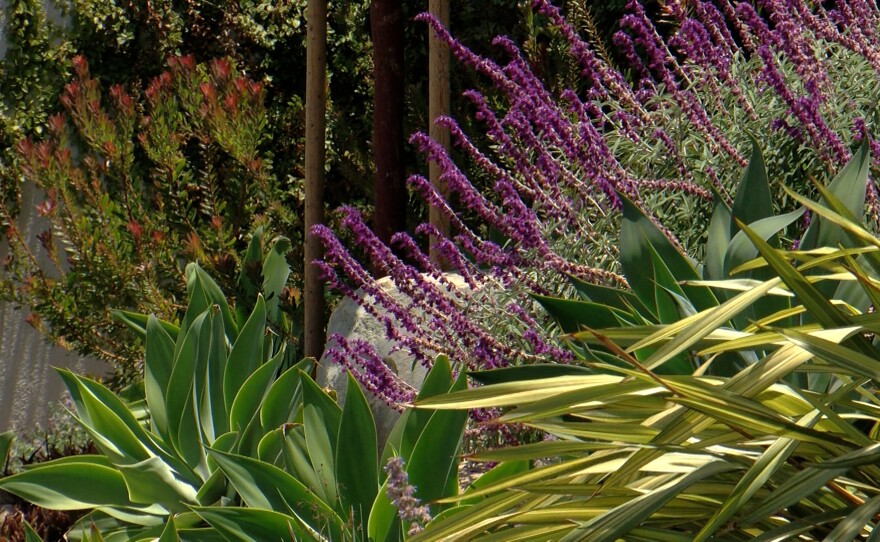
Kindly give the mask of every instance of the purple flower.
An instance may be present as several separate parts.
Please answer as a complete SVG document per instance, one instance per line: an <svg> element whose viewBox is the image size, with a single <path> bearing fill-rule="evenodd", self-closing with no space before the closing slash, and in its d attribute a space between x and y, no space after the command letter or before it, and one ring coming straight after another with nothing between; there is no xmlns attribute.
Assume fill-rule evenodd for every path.
<svg viewBox="0 0 880 542"><path fill-rule="evenodd" d="M417 489L409 483L408 477L403 459L397 456L390 457L383 469L387 473L386 493L393 506L397 507L399 520L412 524L408 532L411 536L421 531L426 523L432 519L429 507L420 503L419 499L415 497Z"/></svg>

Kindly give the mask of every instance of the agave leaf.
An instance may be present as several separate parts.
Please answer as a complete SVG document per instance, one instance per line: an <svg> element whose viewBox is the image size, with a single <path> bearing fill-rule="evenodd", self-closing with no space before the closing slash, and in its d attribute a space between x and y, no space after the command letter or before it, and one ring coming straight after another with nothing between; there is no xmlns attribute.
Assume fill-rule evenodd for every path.
<svg viewBox="0 0 880 542"><path fill-rule="evenodd" d="M864 210L868 173L871 160L870 155L870 149L866 139L855 154L828 186L827 190L841 201L842 205L854 216L861 216ZM801 249L810 249L818 247L835 247L839 245L847 246L847 239L841 230L830 225L822 218L811 223L801 240L800 245ZM825 203L820 199L820 204Z"/></svg>
<svg viewBox="0 0 880 542"><path fill-rule="evenodd" d="M209 322L211 326L210 333L202 334L202 339L205 344L203 351L207 353L204 357L204 364L194 380L194 396L197 400L198 414L202 434L205 442L210 443L218 436L229 431L229 418L223 395L223 376L226 366L226 337L221 318L212 318Z"/></svg>
<svg viewBox="0 0 880 542"><path fill-rule="evenodd" d="M752 143L752 152L748 163L742 174L731 210L731 220L728 225L731 232L737 231L737 226L733 220L733 216L746 224L752 224L756 222L773 216L774 208L764 159L760 147L754 138L750 138Z"/></svg>
<svg viewBox="0 0 880 542"><path fill-rule="evenodd" d="M283 448L285 435L283 427L268 432L262 437L256 447L256 456L260 461L281 467L283 458Z"/></svg>
<svg viewBox="0 0 880 542"><path fill-rule="evenodd" d="M101 384L63 369L56 369L67 387L81 422L95 438L96 443L113 462L123 463L145 460L155 453L160 451L121 400Z"/></svg>
<svg viewBox="0 0 880 542"><path fill-rule="evenodd" d="M324 488L307 454L307 446L302 426L287 428L282 451L287 471L293 474L313 492L326 502L331 502L326 495Z"/></svg>
<svg viewBox="0 0 880 542"><path fill-rule="evenodd" d="M192 509L225 538L228 542L256 542L273 540L314 540L319 541L336 540L331 538L326 538L304 527L298 518L275 511L250 508L228 507L193 507Z"/></svg>
<svg viewBox="0 0 880 542"><path fill-rule="evenodd" d="M340 540L344 522L325 502L315 496L301 483L292 476L279 468L249 457L212 450L208 452L219 465L244 502L252 509L272 510L277 512L294 514L313 529L331 533L330 540ZM199 508L192 508L198 513Z"/></svg>
<svg viewBox="0 0 880 542"><path fill-rule="evenodd" d="M165 407L166 403L165 393L172 374L174 349L174 338L159 324L159 320L150 315L146 327L146 338L144 376L145 398L150 411L151 422L154 430L168 442L171 442L168 431L168 421Z"/></svg>
<svg viewBox="0 0 880 542"><path fill-rule="evenodd" d="M235 341L238 333L238 327L227 302L225 295L215 281L196 263L191 263L186 266L187 287L189 292L197 298L196 316L212 305L218 307L223 321L225 330L231 341ZM198 307L202 303L206 303L205 307ZM190 312L188 307L187 314ZM185 327L182 323L181 328Z"/></svg>
<svg viewBox="0 0 880 542"><path fill-rule="evenodd" d="M724 260L724 277L732 275L731 271L744 263L752 260L757 255L757 251L747 236L740 230L730 242ZM748 223L749 228L757 235L766 241L797 220L803 215L803 209L798 209L787 214L765 218L752 223Z"/></svg>
<svg viewBox="0 0 880 542"><path fill-rule="evenodd" d="M654 303L657 308L657 315L661 324L670 323L679 320L680 315L675 302L667 291L683 296L685 295L676 282L676 279L657 252L655 248L649 245L648 248L654 273Z"/></svg>
<svg viewBox="0 0 880 542"><path fill-rule="evenodd" d="M127 507L135 508L140 506L130 500L123 476L115 468L95 462L86 456L80 461L50 461L20 473L0 479L0 489L7 491L42 507L54 510L77 510L102 506Z"/></svg>
<svg viewBox="0 0 880 542"><path fill-rule="evenodd" d="M726 278L724 272L724 264L725 254L732 238L731 227L732 220L730 211L722 200L717 200L708 229L705 247L706 254L705 259L704 278L711 280L718 280Z"/></svg>
<svg viewBox="0 0 880 542"><path fill-rule="evenodd" d="M406 469L410 483L417 488L417 496L425 503L458 493L458 460L457 456L467 419L467 411L436 411L432 415L421 433L406 463ZM466 374L461 372L449 391L453 392L466 389L467 385Z"/></svg>
<svg viewBox="0 0 880 542"><path fill-rule="evenodd" d="M171 375L165 395L165 408L168 418L168 431L171 438L171 443L185 461L193 468L201 461L201 446L197 437L200 433L192 401L194 381L198 365L198 358L207 354L200 351L201 342L200 337L203 327L210 328L204 324L210 314L206 311L195 317L187 327L185 333L179 337L175 349L175 357Z"/></svg>
<svg viewBox="0 0 880 542"><path fill-rule="evenodd" d="M304 408L303 415L304 421L305 439L311 463L314 468L328 502L336 502L338 498L338 488L335 476L335 457L334 448L338 440L338 435L341 417L341 411L338 405L318 387L316 383L307 375L301 372L300 376L303 384L304 398Z"/></svg>
<svg viewBox="0 0 880 542"><path fill-rule="evenodd" d="M624 290L589 283L571 275L567 275L568 279L582 297L589 301L604 305L623 312L630 313L634 310L641 314L645 315L650 312L634 293Z"/></svg>
<svg viewBox="0 0 880 542"><path fill-rule="evenodd" d="M186 510L185 503L194 504L198 502L197 489L184 481L165 463L155 456L141 462L128 465L119 465L118 468L125 481L131 501L143 505L158 504L172 512L182 512Z"/></svg>
<svg viewBox="0 0 880 542"><path fill-rule="evenodd" d="M440 354L435 360L422 385L416 397L416 401L448 393L453 383L452 369L448 357ZM399 454L407 463L416 444L434 413L429 411L409 409L406 414L405 426L400 439Z"/></svg>
<svg viewBox="0 0 880 542"><path fill-rule="evenodd" d="M700 278L688 259L678 250L661 230L637 207L625 195L617 193L623 206L623 219L620 232L620 260L621 266L631 287L640 300L653 314L657 315L656 297L654 279L653 264L652 250L656 253L676 280L696 280ZM710 292L694 291L690 297L694 305L701 310L717 304Z"/></svg>
<svg viewBox="0 0 880 542"><path fill-rule="evenodd" d="M227 362L224 376L222 393L228 409L231 411L234 400L242 385L265 361L262 357L263 342L266 330L266 305L262 296L258 296L253 311L242 327L239 335L232 346Z"/></svg>
<svg viewBox="0 0 880 542"><path fill-rule="evenodd" d="M260 419L264 432L279 427L283 424L294 421L298 415L301 416L302 396L302 390L299 371L310 373L312 360L305 359L282 373L271 385L260 406Z"/></svg>
<svg viewBox="0 0 880 542"><path fill-rule="evenodd" d="M401 539L402 535L401 522L398 517L398 509L391 502L387 494L387 479L380 488L370 510L367 526L367 531L368 539L372 541L393 542Z"/></svg>
<svg viewBox="0 0 880 542"><path fill-rule="evenodd" d="M126 325L138 334L142 339L146 339L147 335L147 326L150 315L146 315L122 310L115 309L109 311L111 316L115 319ZM179 332L179 327L171 323L157 319L159 324L163 329L175 341Z"/></svg>
<svg viewBox="0 0 880 542"><path fill-rule="evenodd" d="M273 359L259 367L244 381L238 390L231 405L229 416L229 425L231 429L241 433L238 448L240 453L250 453L254 448L262 436L262 426L259 419L259 411L261 403L273 381L274 377L283 358L283 352L279 352Z"/></svg>
<svg viewBox="0 0 880 542"><path fill-rule="evenodd" d="M555 319L561 330L565 333L574 333L582 330L584 326L593 328L602 327L610 327L617 326L621 321L631 317L629 313L604 305L587 301L572 300L536 295L531 296Z"/></svg>
<svg viewBox="0 0 880 542"><path fill-rule="evenodd" d="M263 239L264 230L262 226L258 226L251 234L247 249L241 265L238 277L238 288L243 294L243 299L249 302L256 300L257 296L260 292L260 285L254 283L250 275L262 267ZM244 317L239 310L239 305L236 308L236 316L239 316L238 322L240 327L244 325Z"/></svg>
<svg viewBox="0 0 880 542"><path fill-rule="evenodd" d="M378 447L375 423L368 402L352 374L348 372L346 399L343 409L335 452L336 480L340 488L340 502L343 512L352 511L356 524L366 524L370 510L378 492L379 481L378 468Z"/></svg>
<svg viewBox="0 0 880 542"><path fill-rule="evenodd" d="M279 319L279 312L278 307L282 292L290 273L290 268L287 262L286 255L291 249L291 242L285 237L278 237L273 240L272 245L263 262L262 271L263 280L262 290L266 297L266 309L269 320L277 323Z"/></svg>
<svg viewBox="0 0 880 542"><path fill-rule="evenodd" d="M179 538L178 532L174 521L174 517L170 516L167 521L161 535L156 542L178 542Z"/></svg>

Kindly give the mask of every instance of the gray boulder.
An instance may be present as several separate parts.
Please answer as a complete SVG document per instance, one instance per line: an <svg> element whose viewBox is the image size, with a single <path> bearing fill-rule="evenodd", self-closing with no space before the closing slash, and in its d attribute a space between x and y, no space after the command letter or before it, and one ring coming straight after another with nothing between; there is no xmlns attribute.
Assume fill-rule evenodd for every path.
<svg viewBox="0 0 880 542"><path fill-rule="evenodd" d="M372 302L368 296L358 289L359 302L349 298L343 299L333 311L328 322L327 335L331 337L337 334L347 339L360 339L372 345L379 357L401 380L415 389L419 389L429 370L419 363L414 363L413 357L403 350L397 349L399 345L387 338L384 325L363 308L362 303ZM330 359L327 353L337 346L332 337L325 346L325 353L320 359L317 374L317 383L336 392L340 405L344 404L346 385L346 369ZM388 406L382 399L366 393L377 427L378 444L381 450L394 424L400 416L399 412ZM454 300L463 300L471 290L461 276L456 274L444 274L445 279L454 287L453 292L447 292L445 286L439 286L439 290ZM398 290L389 277L376 280L375 285L404 307L410 307L413 300ZM418 309L410 309L417 319L420 315ZM437 283L432 277L425 277L432 282Z"/></svg>

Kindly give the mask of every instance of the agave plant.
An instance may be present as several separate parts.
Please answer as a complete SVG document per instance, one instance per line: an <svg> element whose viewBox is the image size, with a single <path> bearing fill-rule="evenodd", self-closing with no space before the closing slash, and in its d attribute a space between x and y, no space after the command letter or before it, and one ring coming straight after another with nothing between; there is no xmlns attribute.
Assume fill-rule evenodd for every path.
<svg viewBox="0 0 880 542"><path fill-rule="evenodd" d="M89 432L101 454L73 456L45 463L0 480L0 488L41 506L55 510L92 509L67 535L71 540L331 540L380 540L397 540L410 529L385 491L374 421L366 399L350 374L345 407L341 407L308 376L313 364L308 359L288 367L286 341L274 334L271 319L280 317L270 301L285 283L284 240L275 243L262 263L264 296L256 293L250 314L229 306L219 286L195 263L187 267L188 307L179 326L140 314L118 314L146 339L142 397L126 401L96 381L59 369L72 397L77 421ZM405 412L383 449L383 461L392 456L402 457L410 483L417 484L417 498L428 501L458 494L458 451L467 415L462 412ZM463 389L464 374L454 380L448 359L438 359L419 397ZM5 457L12 434L0 434L0 456Z"/></svg>
<svg viewBox="0 0 880 542"><path fill-rule="evenodd" d="M542 460L543 465L485 486L471 495L485 499L473 505L456 498L443 501L461 503L454 512L433 522L412 540L591 540L687 541L696 540L880 540L880 401L876 398L880 377L879 315L866 307L880 303L880 242L861 225L852 210L864 195L868 154L865 147L828 187L818 186L821 204L789 192L791 198L808 208L815 216L797 251L786 250L767 241L768 235L740 221L735 222L758 256L729 267L729 273L752 272L752 279L712 277L712 283L685 277L686 285L670 280L652 286L677 302L678 318L637 326L623 317L613 328L573 331L570 339L602 346L600 357L590 348L583 349L585 371L564 373L533 367L477 374L486 386L416 402L419 407L435 409L501 408L500 423L523 423L555 437L539 443L480 453L475 459L501 462ZM647 281L633 293L621 292L609 314L641 314ZM684 292L690 287L712 288L719 303L687 313ZM657 371L684 358L696 368L691 372ZM770 306L764 302L773 297L787 302L755 322L749 320ZM752 362L708 372L709 367L727 362L733 356ZM654 231L643 222L624 226L639 230L655 245ZM656 277L673 266L652 258ZM841 187L859 188L855 195Z"/></svg>

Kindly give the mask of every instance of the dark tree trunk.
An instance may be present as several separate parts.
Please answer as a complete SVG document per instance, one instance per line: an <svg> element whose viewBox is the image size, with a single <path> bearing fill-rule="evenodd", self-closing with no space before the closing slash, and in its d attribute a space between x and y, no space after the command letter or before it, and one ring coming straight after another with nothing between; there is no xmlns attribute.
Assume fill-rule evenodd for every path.
<svg viewBox="0 0 880 542"><path fill-rule="evenodd" d="M372 0L370 13L374 60L373 148L376 171L374 185L375 210L374 231L386 244L393 234L406 228L407 191L405 185L403 162L404 139L403 126L404 105L403 42L403 16L401 0Z"/></svg>
<svg viewBox="0 0 880 542"><path fill-rule="evenodd" d="M324 287L318 272L312 262L323 257L321 242L309 234L310 227L324 221L324 178L326 122L325 118L327 93L326 84L326 57L327 5L326 0L309 0L307 6L307 54L305 132L305 183L304 310L304 356L320 358L325 344Z"/></svg>

